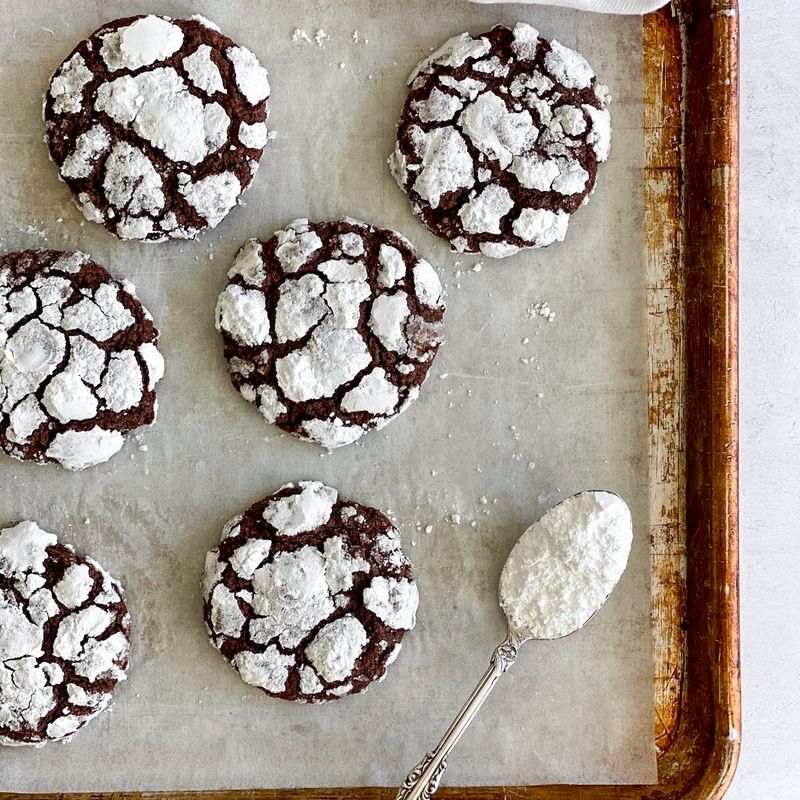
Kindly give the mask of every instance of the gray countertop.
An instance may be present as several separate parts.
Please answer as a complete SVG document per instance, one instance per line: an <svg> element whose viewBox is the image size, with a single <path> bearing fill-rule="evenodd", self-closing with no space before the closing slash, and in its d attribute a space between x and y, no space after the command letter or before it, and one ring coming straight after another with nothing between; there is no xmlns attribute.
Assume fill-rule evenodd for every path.
<svg viewBox="0 0 800 800"><path fill-rule="evenodd" d="M795 76L800 66L797 38L800 33L800 4L795 0L741 0L741 366L741 580L743 703L742 752L738 772L728 796L731 800L795 800L800 794L796 747L800 732L800 638L798 634L797 573L800 556L800 348L800 257L798 250L800 226L800 125Z"/></svg>

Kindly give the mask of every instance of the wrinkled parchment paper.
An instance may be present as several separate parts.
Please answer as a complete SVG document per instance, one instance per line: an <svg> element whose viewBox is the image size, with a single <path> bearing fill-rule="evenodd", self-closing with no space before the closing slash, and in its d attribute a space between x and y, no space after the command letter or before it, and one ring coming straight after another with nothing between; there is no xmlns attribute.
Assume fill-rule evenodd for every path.
<svg viewBox="0 0 800 800"><path fill-rule="evenodd" d="M8 2L0 39L0 244L7 249L43 246L84 249L118 276L131 279L161 328L168 373L160 386L159 422L133 439L112 462L80 474L0 458L0 523L32 518L98 560L123 581L135 626L132 666L112 708L68 742L39 749L0 748L0 789L37 791L397 785L446 727L476 682L505 630L495 593L502 563L518 536L548 505L583 488L619 491L632 505L637 532L629 568L617 592L584 631L564 641L527 645L451 758L445 783L644 782L654 779L646 452L644 251L642 231L641 20L591 15L549 8L481 7L457 0L242 2L58 2ZM148 11L180 16L203 13L256 53L269 68L273 85L272 126L278 133L242 206L197 243L124 244L80 216L47 157L39 111L49 76L77 41L111 18ZM331 455L270 428L229 385L211 313L232 256L248 235L266 236L298 215L327 219L344 213L400 229L439 270L448 289L447 338L419 401L388 428ZM574 217L566 243L498 262L454 255L419 224L385 166L410 69L429 49L467 28L476 33L521 17L586 55L613 91L614 147L591 202ZM417 625L385 681L359 696L316 708L273 700L243 683L205 639L197 586L205 552L217 542L224 521L288 480L320 478L356 500L393 511L416 569L422 596ZM324 47L291 38L295 27L331 36Z"/></svg>

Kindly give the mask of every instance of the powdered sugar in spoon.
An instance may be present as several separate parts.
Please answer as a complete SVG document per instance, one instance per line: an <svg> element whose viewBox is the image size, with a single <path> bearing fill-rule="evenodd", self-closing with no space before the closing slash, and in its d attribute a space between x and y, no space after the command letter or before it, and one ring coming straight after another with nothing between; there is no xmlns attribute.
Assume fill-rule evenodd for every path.
<svg viewBox="0 0 800 800"><path fill-rule="evenodd" d="M437 789L449 755L501 675L514 663L520 646L528 640L559 639L580 629L602 606L619 580L626 566L632 541L632 522L629 508L618 495L605 491L586 491L568 498L549 510L520 537L504 565L500 580L499 599L508 623L508 636L494 651L488 668L470 697L438 745L411 770L397 795L398 800L428 800Z"/></svg>

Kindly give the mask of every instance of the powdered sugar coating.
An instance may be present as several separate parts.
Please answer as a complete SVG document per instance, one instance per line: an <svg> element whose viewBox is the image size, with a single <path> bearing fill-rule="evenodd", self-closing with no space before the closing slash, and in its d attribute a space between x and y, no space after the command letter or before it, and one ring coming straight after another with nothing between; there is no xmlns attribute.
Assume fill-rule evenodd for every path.
<svg viewBox="0 0 800 800"><path fill-rule="evenodd" d="M339 497L336 490L316 482L301 483L300 491L285 497L277 498L268 502L263 512L263 517L281 536L292 536L309 532L327 523L330 519L333 507Z"/></svg>
<svg viewBox="0 0 800 800"><path fill-rule="evenodd" d="M598 164L608 159L611 133L608 89L598 82L586 58L556 41L547 41L529 24L519 23L511 30L500 25L478 38L465 33L451 39L417 66L409 79L410 92L401 117L395 150L388 159L391 172L398 184L409 194L413 209L431 231L449 241L457 252L478 252L499 259L529 247L542 247L564 239L570 215L584 203L594 188Z"/></svg>
<svg viewBox="0 0 800 800"><path fill-rule="evenodd" d="M119 583L91 559L76 555L70 546L59 544L56 537L31 522L24 522L0 531L0 745L42 745L48 741L67 738L107 707L116 684L126 678L130 648L130 620Z"/></svg>
<svg viewBox="0 0 800 800"><path fill-rule="evenodd" d="M519 538L504 566L500 582L500 603L511 623L516 629L536 639L557 639L581 628L603 604L625 570L631 546L633 533L630 509L620 497L610 492L584 492L567 499L550 509Z"/></svg>
<svg viewBox="0 0 800 800"><path fill-rule="evenodd" d="M120 238L158 241L169 238L193 238L203 229L215 227L236 204L241 193L251 182L268 138L266 126L269 84L266 72L252 52L236 44L201 17L183 20L151 15L114 20L80 43L52 77L44 109L50 153L87 219L101 223Z"/></svg>
<svg viewBox="0 0 800 800"><path fill-rule="evenodd" d="M418 595L409 563L400 546L398 532L380 511L340 499L337 491L316 481L287 485L226 524L221 544L207 555L202 584L206 625L211 641L233 665L244 681L276 697L307 702L320 702L363 691L374 680L380 680L396 654L405 632L414 627Z"/></svg>
<svg viewBox="0 0 800 800"><path fill-rule="evenodd" d="M434 268L399 234L348 218L330 223L312 223L300 218L265 242L250 240L240 250L229 272L229 284L220 295L216 311L216 326L223 335L232 383L247 400L258 407L265 419L303 438L310 439L330 449L350 444L369 430L383 425L406 408L416 396L441 341L444 306L442 285Z"/></svg>
<svg viewBox="0 0 800 800"><path fill-rule="evenodd" d="M106 461L122 448L125 433L155 420L155 386L164 373L163 359L155 346L159 335L148 312L142 307L131 284L115 282L104 268L90 260L85 254L43 250L10 253L0 257L0 448L18 459L58 463L75 471Z"/></svg>

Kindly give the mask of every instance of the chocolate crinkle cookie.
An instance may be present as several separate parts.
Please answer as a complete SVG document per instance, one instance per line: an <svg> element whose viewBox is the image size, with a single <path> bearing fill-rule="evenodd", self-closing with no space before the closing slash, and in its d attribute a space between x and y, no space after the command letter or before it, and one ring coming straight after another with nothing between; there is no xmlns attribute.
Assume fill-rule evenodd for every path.
<svg viewBox="0 0 800 800"><path fill-rule="evenodd" d="M119 583L92 559L77 555L69 545L59 544L56 536L39 528L35 522L24 522L0 532L0 745L40 745L53 740L66 740L109 705L115 686L126 677L130 648L130 618Z"/></svg>
<svg viewBox="0 0 800 800"><path fill-rule="evenodd" d="M123 447L125 433L154 422L157 408L155 386L163 375L164 361L156 346L158 332L130 283L115 281L105 269L81 252L31 250L0 255L0 448L14 458L39 462L56 462L69 469L80 470L108 460Z"/></svg>
<svg viewBox="0 0 800 800"><path fill-rule="evenodd" d="M290 483L273 495L253 505L244 515L235 517L225 527L220 545L207 554L202 585L205 622L211 641L247 683L260 688L270 696L304 702L321 702L364 691L372 681L383 679L387 666L397 658L404 634L414 626L418 595L410 563L402 551L398 532L385 515L376 509L340 499L336 490L317 482L301 482L298 487Z"/></svg>
<svg viewBox="0 0 800 800"><path fill-rule="evenodd" d="M267 140L267 101L270 91L267 73L253 53L222 34L214 24L199 16L181 20L147 14L119 19L102 27L78 45L53 75L45 100L44 116L50 153L87 220L98 222L120 238L155 241L172 238L192 239L203 229L215 227L232 209L253 178Z"/></svg>
<svg viewBox="0 0 800 800"><path fill-rule="evenodd" d="M332 222L312 223L300 218L265 242L250 240L239 250L229 274L229 283L218 299L215 324L222 334L232 382L242 395L259 409L266 420L302 438L315 441L330 449L351 443L371 429L382 427L405 409L417 397L442 339L444 308L442 286L434 268L419 256L409 241L396 232L347 218Z"/></svg>
<svg viewBox="0 0 800 800"><path fill-rule="evenodd" d="M452 38L417 66L409 79L410 90L398 128L396 148L388 160L392 174L410 198L413 210L433 233L449 241L454 251L484 254L495 259L511 255L523 248L542 247L565 238L570 216L585 202L594 187L599 163L608 158L611 132L608 88L598 82L592 68L583 56L555 41L546 41L530 24L518 23L512 30L501 25L474 39L467 32Z"/></svg>

